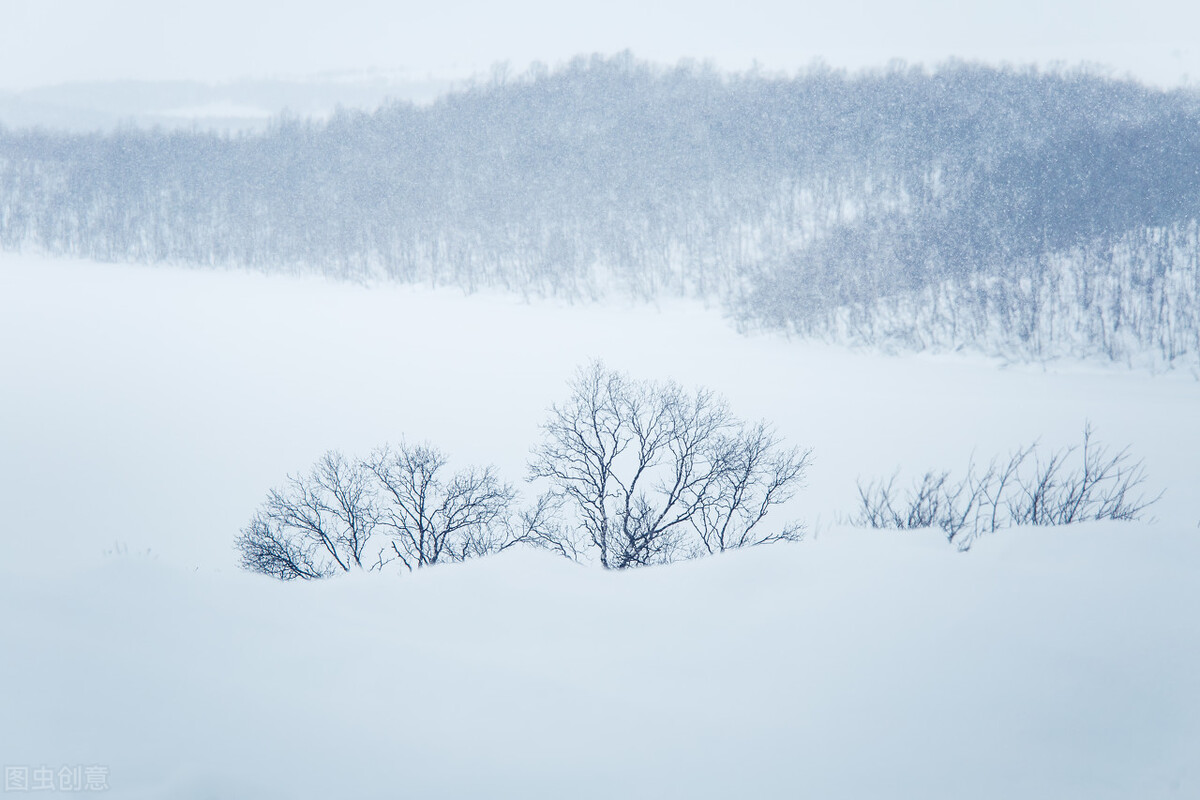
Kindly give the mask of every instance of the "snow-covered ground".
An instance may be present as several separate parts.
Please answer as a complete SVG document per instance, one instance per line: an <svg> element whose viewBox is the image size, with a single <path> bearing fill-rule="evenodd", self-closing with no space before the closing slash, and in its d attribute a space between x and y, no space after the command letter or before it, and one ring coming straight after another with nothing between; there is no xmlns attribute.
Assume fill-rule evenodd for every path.
<svg viewBox="0 0 1200 800"><path fill-rule="evenodd" d="M1200 382L1193 376L1067 364L1006 366L970 357L891 357L774 337L738 335L716 311L691 304L577 306L400 286L367 287L242 273L108 265L0 253L0 763L20 769L104 766L112 797L622 797L1188 798L1200 790ZM789 510L810 523L808 542L633 573L610 574L525 552L397 579L377 576L290 586L238 572L231 541L270 487L334 447L356 454L404 436L437 444L458 464L494 463L517 484L540 421L577 366L596 356L634 375L716 388L742 416L769 418L790 442L815 448L808 486ZM1087 419L1108 445L1130 445L1163 495L1153 522L1002 531L958 555L935 533L857 531L837 523L853 507L856 477L963 465L1038 439L1053 447L1076 442Z"/></svg>
<svg viewBox="0 0 1200 800"><path fill-rule="evenodd" d="M537 553L515 553L393 581L371 576L301 586L132 558L45 579L8 573L0 586L4 656L0 661L0 750L7 765L105 765L116 798L878 798L1186 798L1200 790L1200 626L1199 537L1195 532L1107 523L1054 531L1014 530L963 557L932 535L829 530L811 542L624 574L605 574Z"/></svg>

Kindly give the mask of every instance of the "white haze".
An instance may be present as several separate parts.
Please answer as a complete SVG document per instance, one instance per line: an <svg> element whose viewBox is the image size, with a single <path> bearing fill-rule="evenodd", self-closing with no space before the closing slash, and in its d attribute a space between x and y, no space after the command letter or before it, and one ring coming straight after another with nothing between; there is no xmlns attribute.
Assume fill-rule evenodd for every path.
<svg viewBox="0 0 1200 800"><path fill-rule="evenodd" d="M375 0L349 0L340 3L296 2L284 6L259 0L216 0L204 4L125 0L97 4L88 0L9 0L0 29L0 89L17 90L62 83L125 80L227 81L240 78L305 77L321 73L372 70L415 80L464 77L485 72L502 61L520 70L535 59L553 65L581 53L631 51L641 58L670 64L684 58L713 61L726 69L745 69L756 63L767 69L792 71L819 58L836 67L875 67L895 58L931 65L951 57L1013 63L1092 63L1160 85L1172 86L1200 76L1200 48L1193 33L1200 28L1200 5L1163 0L1138 3L1018 0L1002 4L965 4L935 0L901 3L868 0L840 3L632 1L578 4L530 0L501 4L459 0L435 4L398 4Z"/></svg>

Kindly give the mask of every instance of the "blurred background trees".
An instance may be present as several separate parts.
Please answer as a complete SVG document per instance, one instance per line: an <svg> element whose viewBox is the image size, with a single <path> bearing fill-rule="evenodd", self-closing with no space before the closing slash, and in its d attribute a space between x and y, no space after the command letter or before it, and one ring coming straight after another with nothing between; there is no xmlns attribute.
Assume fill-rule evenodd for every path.
<svg viewBox="0 0 1200 800"><path fill-rule="evenodd" d="M101 135L0 130L0 247L38 249L105 260L237 265L262 270L313 270L348 280L389 279L580 298L615 292L642 297L687 294L724 301L745 326L780 327L801 335L908 348L972 349L1024 359L1070 355L1196 364L1200 352L1200 96L1186 90L1166 92L1081 71L1045 72L950 62L933 71L901 66L853 75L817 67L797 75L723 74L701 66L655 67L626 56L579 58L564 67L475 85L424 106L393 102L372 113L345 110L322 122L281 117L258 135L127 129Z"/></svg>

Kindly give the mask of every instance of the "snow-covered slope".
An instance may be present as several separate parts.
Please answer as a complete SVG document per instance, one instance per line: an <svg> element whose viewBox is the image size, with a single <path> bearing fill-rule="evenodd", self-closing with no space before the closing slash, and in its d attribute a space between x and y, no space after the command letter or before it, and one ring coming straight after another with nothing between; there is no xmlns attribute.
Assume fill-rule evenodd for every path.
<svg viewBox="0 0 1200 800"><path fill-rule="evenodd" d="M957 357L889 357L736 332L715 312L691 304L579 306L395 286L367 287L248 274L105 265L0 254L0 763L16 767L105 766L112 797L651 797L1188 797L1200 791L1200 632L1198 628L1200 545L1200 384L1192 376L1062 364L1012 367ZM790 442L815 448L809 485L788 510L810 523L808 542L625 574L609 574L526 552L395 578L378 576L290 586L238 572L231 541L270 487L333 447L356 453L401 436L437 443L459 464L494 463L516 483L548 404L562 399L572 370L593 356L636 375L716 388L740 415L771 419ZM1052 447L1076 442L1087 418L1109 445L1130 445L1163 495L1153 522L1002 531L958 555L935 533L860 532L834 523L853 508L855 477L964 464L1039 438Z"/></svg>
<svg viewBox="0 0 1200 800"><path fill-rule="evenodd" d="M681 302L651 305L573 305L389 285L367 288L313 279L95 264L0 254L0 504L5 510L0 559L29 569L58 571L65 560L89 563L106 549L150 550L182 568L232 568L232 537L286 473L305 470L329 447L360 453L402 437L437 444L459 465L495 463L505 478L519 484L548 405L563 400L575 369L594 356L635 376L708 386L727 396L736 414L771 420L790 443L815 448L809 483L790 510L817 528L853 506L856 478L889 475L893 470L962 469L973 452L980 461L1041 437L1047 448L1076 443L1089 419L1101 440L1145 459L1152 489L1168 490L1153 512L1163 525L1194 529L1200 519L1200 412L1200 382L1185 372L1156 375L1066 363L1004 367L995 362L959 357L890 357L770 336L741 337L716 311Z"/></svg>
<svg viewBox="0 0 1200 800"><path fill-rule="evenodd" d="M1054 530L1016 530L990 539L969 554L955 554L935 535L830 529L812 541L631 573L604 573L535 553L514 553L398 579L360 577L315 584L284 584L243 574L196 572L134 557L41 579L5 570L0 596L4 658L0 660L0 751L6 764L107 766L112 798L798 798L1176 798L1200 792L1196 753L1200 745L1199 535L1191 531L1109 523Z"/></svg>

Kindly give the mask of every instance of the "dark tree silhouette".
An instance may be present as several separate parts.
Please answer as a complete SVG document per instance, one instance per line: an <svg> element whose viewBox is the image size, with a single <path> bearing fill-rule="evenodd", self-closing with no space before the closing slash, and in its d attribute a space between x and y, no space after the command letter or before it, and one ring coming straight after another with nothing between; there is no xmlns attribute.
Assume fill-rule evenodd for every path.
<svg viewBox="0 0 1200 800"><path fill-rule="evenodd" d="M585 546L604 567L618 569L660 563L734 548L799 538L803 530L795 523L768 529L762 522L770 509L790 499L802 482L811 454L783 447L765 424L748 425L732 415L724 401L704 389L690 395L675 384L636 381L597 362L580 371L571 385L572 395L565 404L553 407L529 466L531 480L546 479L567 503L585 539Z"/></svg>
<svg viewBox="0 0 1200 800"><path fill-rule="evenodd" d="M342 572L373 568L369 551L379 520L368 475L362 465L351 462L335 450L324 455L307 475L289 476L283 487L271 490L266 501L236 541L243 568L286 580L323 578Z"/></svg>
<svg viewBox="0 0 1200 800"><path fill-rule="evenodd" d="M1041 72L951 62L931 71L901 65L852 75L819 67L791 77L723 74L701 66L656 67L625 56L577 59L564 67L476 84L425 107L391 103L372 113L343 111L322 122L280 118L261 134L232 136L125 129L99 135L0 130L0 245L112 260L235 265L264 270L317 270L346 280L390 279L586 299L606 292L700 295L726 302L745 326L782 327L798 334L911 349L971 347L1010 358L1083 356L1195 366L1200 360L1200 105L1195 91L1167 92L1078 70Z"/></svg>
<svg viewBox="0 0 1200 800"><path fill-rule="evenodd" d="M971 460L962 479L954 480L949 472L928 472L908 489L896 488L896 475L885 481L859 482L859 507L852 520L857 524L877 528L913 529L939 526L946 534L949 541L967 550L981 534L1016 525L1064 525L1092 520L1138 520L1162 495L1148 496L1141 491L1147 476L1142 462L1133 460L1128 447L1115 452L1097 441L1090 423L1085 427L1081 444L1046 453L1035 443L1010 453L1006 459L994 459L982 470Z"/></svg>
<svg viewBox="0 0 1200 800"><path fill-rule="evenodd" d="M548 498L540 498L532 508L516 510L516 491L498 478L493 467L472 468L450 473L443 453L429 446L403 444L379 448L366 460L352 460L335 451L327 452L308 475L289 476L283 488L274 489L235 542L243 568L285 580L323 578L355 570L380 571L392 565L406 571L496 553L522 542L558 550L555 506Z"/></svg>

